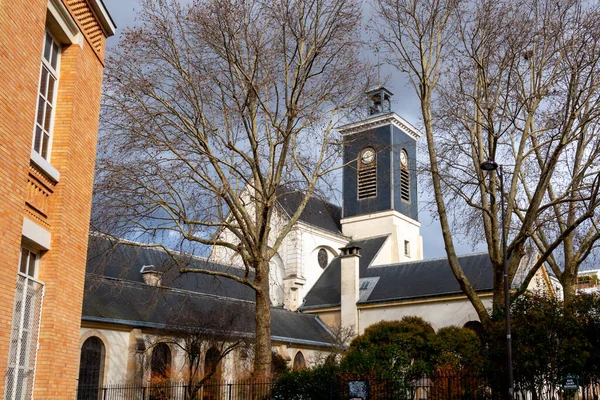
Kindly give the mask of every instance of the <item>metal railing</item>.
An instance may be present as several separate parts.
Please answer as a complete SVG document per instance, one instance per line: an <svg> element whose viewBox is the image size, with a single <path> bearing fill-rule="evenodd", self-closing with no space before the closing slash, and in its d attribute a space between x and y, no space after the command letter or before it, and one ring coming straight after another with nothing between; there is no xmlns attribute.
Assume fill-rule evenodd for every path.
<svg viewBox="0 0 600 400"><path fill-rule="evenodd" d="M277 382L268 380L261 381L251 380L227 381L207 381L200 385L196 383L191 385L187 382L178 382L142 385L112 384L102 387L78 386L77 400L287 400L291 394L294 399L321 400L347 400L350 394L347 380L334 379L323 383L321 388L312 388L311 394L307 397L305 388L298 387L297 393L293 393L288 389L281 391ZM424 377L407 381L383 381L367 382L369 400L484 400L498 398L498 392L494 395L487 379L472 375L438 374L434 377ZM562 398L571 398L578 392L578 398L584 400L597 400L600 393L600 383L581 378L579 391L564 393L560 387L545 385L535 390L535 395L532 391L516 390L515 399L524 400L548 400ZM300 386L310 385L310 382L295 382Z"/></svg>
<svg viewBox="0 0 600 400"><path fill-rule="evenodd" d="M143 385L111 384L101 388L93 387L79 386L76 398L78 400L242 400L253 399L260 400L269 399L273 381L256 381L242 380L240 381L208 381L201 385L184 382L178 382Z"/></svg>

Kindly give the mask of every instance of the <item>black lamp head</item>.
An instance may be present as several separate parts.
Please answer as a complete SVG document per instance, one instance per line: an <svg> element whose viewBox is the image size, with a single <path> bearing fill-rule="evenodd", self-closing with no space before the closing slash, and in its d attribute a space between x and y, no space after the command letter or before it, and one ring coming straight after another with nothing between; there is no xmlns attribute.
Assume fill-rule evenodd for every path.
<svg viewBox="0 0 600 400"><path fill-rule="evenodd" d="M485 171L494 171L498 169L498 164L494 161L490 159L487 159L489 160L483 162L480 164L480 168Z"/></svg>

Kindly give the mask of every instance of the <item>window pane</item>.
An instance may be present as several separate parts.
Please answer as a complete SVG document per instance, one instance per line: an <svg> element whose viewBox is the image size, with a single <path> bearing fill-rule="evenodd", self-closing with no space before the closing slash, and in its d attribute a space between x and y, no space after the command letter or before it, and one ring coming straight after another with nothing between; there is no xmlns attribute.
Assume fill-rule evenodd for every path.
<svg viewBox="0 0 600 400"><path fill-rule="evenodd" d="M23 371L19 370L18 373L18 377L16 385L17 385L16 390L16 395L15 399L24 399L25 397L25 393L26 389L25 385L26 385L25 377L23 373Z"/></svg>
<svg viewBox="0 0 600 400"><path fill-rule="evenodd" d="M36 126L34 141L34 150L38 153L40 153L41 147L42 131L40 127L38 126Z"/></svg>
<svg viewBox="0 0 600 400"><path fill-rule="evenodd" d="M47 103L45 116L44 123L44 130L48 132L50 131L50 125L52 114L52 107L49 103L48 105Z"/></svg>
<svg viewBox="0 0 600 400"><path fill-rule="evenodd" d="M44 113L45 105L45 100L40 96L39 95L38 104L38 109L36 121L41 127L43 124Z"/></svg>
<svg viewBox="0 0 600 400"><path fill-rule="evenodd" d="M27 274L32 277L35 275L36 261L36 254L32 252L29 252L30 255L29 260L29 266Z"/></svg>
<svg viewBox="0 0 600 400"><path fill-rule="evenodd" d="M57 42L53 42L52 47L52 54L51 65L54 70L56 70L58 57L58 47L56 43Z"/></svg>
<svg viewBox="0 0 600 400"><path fill-rule="evenodd" d="M46 96L47 83L48 79L48 71L43 65L42 68L40 80L39 93L44 96Z"/></svg>
<svg viewBox="0 0 600 400"><path fill-rule="evenodd" d="M54 91L56 83L56 79L51 75L49 75L48 90L47 95L46 97L49 103L52 104L54 103Z"/></svg>
<svg viewBox="0 0 600 400"><path fill-rule="evenodd" d="M48 148L49 136L48 134L44 132L43 137L43 141L41 155L44 159L47 159L48 155Z"/></svg>
<svg viewBox="0 0 600 400"><path fill-rule="evenodd" d="M27 272L27 265L28 255L29 251L25 249L22 249L21 258L20 268L20 272L26 274Z"/></svg>
<svg viewBox="0 0 600 400"><path fill-rule="evenodd" d="M50 61L50 53L52 45L52 40L51 36L47 33L46 33L44 50L44 54L43 57L48 61Z"/></svg>

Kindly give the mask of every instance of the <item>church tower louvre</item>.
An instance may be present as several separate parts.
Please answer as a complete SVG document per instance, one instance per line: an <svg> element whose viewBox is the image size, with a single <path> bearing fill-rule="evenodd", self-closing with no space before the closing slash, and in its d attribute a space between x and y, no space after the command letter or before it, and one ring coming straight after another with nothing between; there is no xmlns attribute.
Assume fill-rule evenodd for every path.
<svg viewBox="0 0 600 400"><path fill-rule="evenodd" d="M342 232L354 240L360 240L389 235L387 243L378 256L375 263L384 264L423 259L422 241L418 219L418 198L416 168L417 141L422 134L409 123L391 110L391 98L393 94L384 87L380 86L366 93L368 104L368 117L363 120L337 128L343 137L344 147Z"/></svg>

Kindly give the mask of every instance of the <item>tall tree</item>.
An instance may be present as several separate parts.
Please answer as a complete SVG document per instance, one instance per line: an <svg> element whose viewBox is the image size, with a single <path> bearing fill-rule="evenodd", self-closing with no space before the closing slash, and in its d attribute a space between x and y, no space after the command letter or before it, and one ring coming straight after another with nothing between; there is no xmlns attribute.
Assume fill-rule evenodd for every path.
<svg viewBox="0 0 600 400"><path fill-rule="evenodd" d="M387 45L393 64L401 66L408 73L421 101L422 114L429 153L431 182L446 248L452 270L484 323L489 322L488 313L463 273L455 254L449 211L461 216L462 232L474 239L484 237L494 268L494 309L501 309L503 302L503 254L501 242L502 221L499 206L500 195L506 200L506 219L504 227L509 234L507 255L509 259L508 279L512 282L534 233L547 232L549 224L543 224L550 209L562 210L570 204L578 210L557 235L549 235L540 257L522 284L525 289L533 275L567 236L581 225L590 225L596 198L591 184L599 171L589 168L583 173L567 174L574 159L573 151L579 141L587 160L596 145L593 139L596 133L599 71L593 61L599 33L597 6L575 0L469 1L438 1L432 3L415 0L379 0L379 13L385 22L379 36ZM486 176L479 164L489 158L504 165L505 192L499 193L499 174ZM566 195L561 191L551 194L553 186L567 189Z"/></svg>
<svg viewBox="0 0 600 400"><path fill-rule="evenodd" d="M339 149L331 144L339 143L333 127L356 108L368 82L366 66L360 57L360 3L356 0L198 0L186 5L173 0L142 0L136 26L125 30L119 46L108 57L95 202L95 224L97 229L119 235L141 234L150 245L164 246L153 241L157 236L175 238L185 250L194 245L222 247L238 253L246 273L241 276L218 271L181 268L182 273L200 272L235 280L252 288L256 294L256 344L254 372L257 376L269 376L271 368L269 261L299 216L320 179L335 167ZM279 187L301 188L305 194L300 206L284 225L272 230L272 222Z"/></svg>

